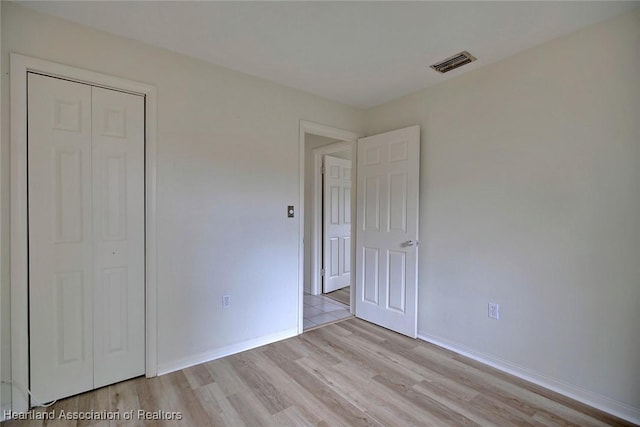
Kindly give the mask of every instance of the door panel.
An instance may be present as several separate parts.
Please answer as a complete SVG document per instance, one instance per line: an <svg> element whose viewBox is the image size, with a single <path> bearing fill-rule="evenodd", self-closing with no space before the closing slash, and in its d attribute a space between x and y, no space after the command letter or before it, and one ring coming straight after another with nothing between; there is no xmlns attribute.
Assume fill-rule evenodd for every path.
<svg viewBox="0 0 640 427"><path fill-rule="evenodd" d="M388 251L388 269L389 273L387 281L388 285L387 288L388 295L387 300L388 302L387 309L394 310L400 313L405 313L406 295L406 282L405 278L406 268L406 253L401 251Z"/></svg>
<svg viewBox="0 0 640 427"><path fill-rule="evenodd" d="M103 201L103 207L106 211L103 213L102 228L102 239L109 241L119 241L126 240L127 236L127 214L126 210L127 182L127 176L126 169L127 157L126 153L115 153L105 155L103 159L103 180L101 189L104 190Z"/></svg>
<svg viewBox="0 0 640 427"><path fill-rule="evenodd" d="M29 282L30 362L31 388L35 396L44 402L79 393L93 388L92 307L92 255L91 174L91 86L84 85L33 74L28 74L28 132Z"/></svg>
<svg viewBox="0 0 640 427"><path fill-rule="evenodd" d="M140 96L94 87L92 91L93 192L94 244L94 307L95 313L94 328L95 388L144 374L145 370L144 292L144 99Z"/></svg>
<svg viewBox="0 0 640 427"><path fill-rule="evenodd" d="M358 143L358 213L356 273L356 316L412 337L417 336L417 262L419 171L419 126L415 126L361 139Z"/></svg>
<svg viewBox="0 0 640 427"><path fill-rule="evenodd" d="M363 250L364 254L363 259L363 280L364 284L363 295L363 300L377 305L379 300L379 291L378 293L379 285L379 281L378 277L379 269L379 250L376 248L372 248L364 247Z"/></svg>
<svg viewBox="0 0 640 427"><path fill-rule="evenodd" d="M398 174L391 174L389 178L389 220L388 229L393 231L406 232L407 218L407 173L400 173Z"/></svg>
<svg viewBox="0 0 640 427"><path fill-rule="evenodd" d="M324 218L323 231L324 253L324 266L325 274L323 282L323 293L331 292L350 285L351 255L350 241L351 231L350 219L351 211L351 161L325 155L324 160L325 171L324 182Z"/></svg>
<svg viewBox="0 0 640 427"><path fill-rule="evenodd" d="M346 275L351 273L351 236L344 236L342 240L342 246L341 248L343 256L343 271Z"/></svg>
<svg viewBox="0 0 640 427"><path fill-rule="evenodd" d="M364 210L364 226L367 231L380 231L380 176L372 176L366 178L364 181L364 199L361 204Z"/></svg>
<svg viewBox="0 0 640 427"><path fill-rule="evenodd" d="M80 149L54 149L54 161L53 172L55 181L54 206L53 212L56 224L56 232L55 243L78 243L83 241L83 222L82 185L83 181L82 154Z"/></svg>

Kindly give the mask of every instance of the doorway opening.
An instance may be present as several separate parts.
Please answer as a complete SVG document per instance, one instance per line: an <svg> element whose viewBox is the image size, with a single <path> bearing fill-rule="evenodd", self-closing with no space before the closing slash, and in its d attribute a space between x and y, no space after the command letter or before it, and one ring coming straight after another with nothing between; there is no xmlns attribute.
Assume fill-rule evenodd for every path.
<svg viewBox="0 0 640 427"><path fill-rule="evenodd" d="M303 241L301 253L300 285L301 291L299 332L351 317L355 312L352 295L354 290L355 276L353 269L354 241L351 237L351 226L355 219L355 195L351 190L351 184L355 178L355 148L358 134L307 122L301 122L301 159L301 202L303 215L301 219L301 236Z"/></svg>
<svg viewBox="0 0 640 427"><path fill-rule="evenodd" d="M320 271L312 271L310 263L305 263L305 286L306 292L303 309L304 328L308 329L350 317L351 253L351 184L352 156L350 143L308 133L305 138L307 171L305 185L311 185L311 189L305 194L305 210L310 213L305 222L305 232L308 236L309 245L305 245L305 256L311 257L312 250L317 259L315 264L320 266ZM312 223L320 224L319 229L313 230ZM315 276L312 285L311 276Z"/></svg>
<svg viewBox="0 0 640 427"><path fill-rule="evenodd" d="M320 294L322 259L318 243L321 232L321 203L316 196L321 193L319 172L328 152L322 148L343 143L352 150L351 180L355 191L351 191L350 215L354 238L348 238L354 268L349 268L350 300L350 313L360 318L414 338L417 336L417 294L418 226L420 147L420 126L412 126L359 139L357 134L301 120L299 140L300 202L299 243L299 311L298 333L304 331L305 285L308 292L307 303ZM307 147L308 134L331 139L314 150ZM305 195L311 191L304 189L312 182L311 212L305 213ZM313 153L313 166L306 167L307 154ZM305 179L310 168L316 180ZM305 263L305 250L309 246L310 258ZM310 235L305 238L305 225L311 227ZM310 279L305 284L305 272L309 268Z"/></svg>

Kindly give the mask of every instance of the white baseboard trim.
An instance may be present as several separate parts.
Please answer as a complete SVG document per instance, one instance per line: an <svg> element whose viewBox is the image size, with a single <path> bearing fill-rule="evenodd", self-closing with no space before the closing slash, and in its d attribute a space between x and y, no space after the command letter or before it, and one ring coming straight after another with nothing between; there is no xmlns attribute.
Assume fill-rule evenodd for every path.
<svg viewBox="0 0 640 427"><path fill-rule="evenodd" d="M419 333L418 338L462 355L535 384L543 387L618 417L636 424L640 425L640 409L562 381L547 376L499 358L479 352L458 343L437 336Z"/></svg>
<svg viewBox="0 0 640 427"><path fill-rule="evenodd" d="M292 337L298 335L298 328L295 328L253 339L234 344L180 359L175 361L161 364L158 365L158 375L162 375L196 365L258 347Z"/></svg>

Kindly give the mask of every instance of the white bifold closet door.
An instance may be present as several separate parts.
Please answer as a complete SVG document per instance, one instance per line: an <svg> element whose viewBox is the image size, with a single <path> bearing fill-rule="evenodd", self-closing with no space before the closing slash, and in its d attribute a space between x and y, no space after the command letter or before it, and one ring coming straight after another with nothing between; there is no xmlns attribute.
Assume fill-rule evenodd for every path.
<svg viewBox="0 0 640 427"><path fill-rule="evenodd" d="M144 98L139 96L30 73L28 77L28 160L30 387L35 398L43 403L144 374L145 370L144 255Z"/></svg>

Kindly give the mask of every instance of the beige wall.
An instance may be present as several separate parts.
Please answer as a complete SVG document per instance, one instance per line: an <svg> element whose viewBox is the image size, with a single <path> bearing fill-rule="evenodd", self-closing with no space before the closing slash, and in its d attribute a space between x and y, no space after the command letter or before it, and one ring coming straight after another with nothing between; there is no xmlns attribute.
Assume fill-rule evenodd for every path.
<svg viewBox="0 0 640 427"><path fill-rule="evenodd" d="M640 12L634 12L556 40L442 84L368 111L369 134L417 124L422 128L421 175L419 333L585 397L592 393L596 401L640 417ZM500 303L501 320L487 319L487 302Z"/></svg>
<svg viewBox="0 0 640 427"><path fill-rule="evenodd" d="M158 89L158 359L161 369L170 369L224 348L254 339L296 329L298 320L298 219L286 219L286 205L299 205L299 120L303 119L343 129L361 131L364 123L363 111L183 56L97 31L38 13L9 2L2 2L2 163L1 167L2 241L2 378L8 378L9 332L8 312L9 290L9 175L8 88L9 52L15 52L156 85ZM232 294L232 308L224 311L220 308L222 294ZM7 400L8 387L3 387L3 405Z"/></svg>

